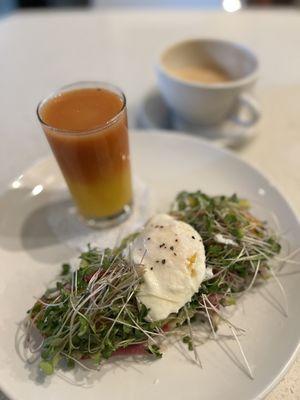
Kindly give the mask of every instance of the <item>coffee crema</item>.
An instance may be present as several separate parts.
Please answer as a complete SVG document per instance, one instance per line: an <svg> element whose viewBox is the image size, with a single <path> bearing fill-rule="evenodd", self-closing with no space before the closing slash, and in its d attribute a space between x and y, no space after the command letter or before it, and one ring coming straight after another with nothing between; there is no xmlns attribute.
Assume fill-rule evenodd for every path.
<svg viewBox="0 0 300 400"><path fill-rule="evenodd" d="M222 83L227 82L231 80L229 74L218 66L211 66L189 65L174 68L168 68L168 70L172 75L177 77L188 81L209 84Z"/></svg>

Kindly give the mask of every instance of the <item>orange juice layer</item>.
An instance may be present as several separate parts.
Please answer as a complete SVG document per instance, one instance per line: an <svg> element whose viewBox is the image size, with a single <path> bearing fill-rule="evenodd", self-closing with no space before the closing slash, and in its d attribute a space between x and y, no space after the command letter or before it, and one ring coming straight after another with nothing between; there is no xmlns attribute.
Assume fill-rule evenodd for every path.
<svg viewBox="0 0 300 400"><path fill-rule="evenodd" d="M131 203L132 196L130 168L128 167L104 179L100 179L97 181L89 183L80 183L75 180L71 181L69 179L68 184L69 188L77 205L79 212L86 218L98 218L112 216L122 211L124 205Z"/></svg>
<svg viewBox="0 0 300 400"><path fill-rule="evenodd" d="M122 100L116 94L105 90L83 89L68 92L48 101L42 108L41 114L44 121L54 127L44 126L44 130L50 145L80 212L86 217L95 218L110 216L121 211L123 207L131 202L132 190L131 185L129 151L126 110L122 108ZM71 130L71 132L63 132L64 129ZM111 120L115 115L115 120Z"/></svg>

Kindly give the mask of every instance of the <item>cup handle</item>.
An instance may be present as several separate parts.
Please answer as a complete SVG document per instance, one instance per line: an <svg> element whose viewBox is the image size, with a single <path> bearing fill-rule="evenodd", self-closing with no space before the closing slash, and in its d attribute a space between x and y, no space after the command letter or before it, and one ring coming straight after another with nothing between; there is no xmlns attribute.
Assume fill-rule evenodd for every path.
<svg viewBox="0 0 300 400"><path fill-rule="evenodd" d="M257 123L261 116L261 110L259 105L257 101L251 95L246 93L242 93L239 97L239 113L238 113L230 118L237 124L244 127L250 127ZM246 117L241 117L246 114L248 116Z"/></svg>

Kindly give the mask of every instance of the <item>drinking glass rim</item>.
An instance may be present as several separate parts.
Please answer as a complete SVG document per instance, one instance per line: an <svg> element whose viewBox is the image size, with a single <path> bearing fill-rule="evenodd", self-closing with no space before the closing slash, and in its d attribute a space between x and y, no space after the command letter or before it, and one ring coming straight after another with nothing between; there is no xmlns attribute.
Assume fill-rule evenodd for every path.
<svg viewBox="0 0 300 400"><path fill-rule="evenodd" d="M79 81L69 84L65 85L55 90L48 95L39 102L36 111L38 119L42 126L50 129L55 132L63 134L67 134L86 135L104 130L115 123L120 117L126 107L126 97L122 90L117 86L104 81ZM111 118L106 122L89 129L80 130L68 129L64 129L55 127L45 122L41 116L40 111L44 104L52 98L56 96L60 93L74 87L74 91L76 85L81 86L82 84L82 88L91 89L99 87L100 88L109 90L110 87L119 94L122 101L122 106L116 115Z"/></svg>

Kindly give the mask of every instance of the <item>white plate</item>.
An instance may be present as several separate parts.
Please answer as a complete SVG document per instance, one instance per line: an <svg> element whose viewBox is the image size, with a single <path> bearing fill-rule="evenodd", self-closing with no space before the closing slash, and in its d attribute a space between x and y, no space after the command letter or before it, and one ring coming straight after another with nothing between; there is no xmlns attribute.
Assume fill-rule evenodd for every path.
<svg viewBox="0 0 300 400"><path fill-rule="evenodd" d="M0 387L13 399L23 400L84 399L160 400L201 399L244 400L262 398L284 374L296 351L299 342L300 330L299 308L300 300L300 277L297 264L288 264L280 278L287 294L289 317L284 316L281 293L273 281L247 295L238 306L232 321L247 329L247 334L240 339L254 374L254 380L248 378L235 342L225 337L219 342L209 340L198 348L203 365L203 370L196 366L185 353L172 346L162 359L154 362L116 361L106 364L102 370L87 378L85 372L78 370L70 375L80 383L88 381L91 387L87 388L71 385L57 376L43 379L36 372L36 366L25 366L16 350L19 346L16 337L17 326L34 300L33 296L39 296L58 270L60 263L75 255L74 251L56 238L49 224L49 211L60 205L60 195L63 183L52 158L36 164L25 172L21 180L16 180L0 201L1 222L0 229L1 240L0 245L1 273L0 286ZM272 212L276 214L280 229L288 240L291 251L299 246L300 228L297 218L284 198L270 182L257 171L230 153L219 149L190 136L150 131L133 133L131 143L134 169L152 190L157 210L167 210L176 193L183 189L191 190L200 189L211 194L235 192L252 200L259 215L270 220Z"/></svg>

